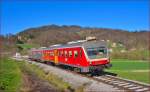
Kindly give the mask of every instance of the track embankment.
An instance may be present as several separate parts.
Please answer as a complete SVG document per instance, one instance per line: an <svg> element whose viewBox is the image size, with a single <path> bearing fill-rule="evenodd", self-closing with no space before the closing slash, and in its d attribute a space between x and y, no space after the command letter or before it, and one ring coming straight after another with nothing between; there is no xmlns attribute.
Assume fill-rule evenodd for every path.
<svg viewBox="0 0 150 92"><path fill-rule="evenodd" d="M29 68L30 67L25 65L27 64L22 64L24 65L20 65L20 68L22 72L22 85L20 89L20 92L59 92L59 90L53 85L49 83L45 80L44 80L38 76L38 74L33 71L31 67Z"/></svg>
<svg viewBox="0 0 150 92"><path fill-rule="evenodd" d="M90 91L99 92L119 92L124 90L121 90L118 88L111 85L106 84L92 79L84 76L82 76L79 74L74 73L70 72L67 71L53 66L40 63L32 61L26 60L27 63L28 61L28 63L36 66L45 72L45 74L50 75L48 74L52 74L60 78L64 81L70 84L70 88L72 88L69 90L74 89L71 91L82 92L92 92Z"/></svg>
<svg viewBox="0 0 150 92"><path fill-rule="evenodd" d="M92 92L90 91L99 92L120 92L124 91L131 92L149 92L150 90L150 85L148 84L141 83L136 81L129 80L117 77L106 74L99 76L90 77L85 75L79 74L75 72L63 69L49 65L41 63L28 60L24 60L27 62L32 65L38 66L36 67L42 70L43 70L46 75L54 75L58 77L64 81L68 83L69 83L68 90L74 92L74 91L79 92ZM61 86L61 83L60 84Z"/></svg>

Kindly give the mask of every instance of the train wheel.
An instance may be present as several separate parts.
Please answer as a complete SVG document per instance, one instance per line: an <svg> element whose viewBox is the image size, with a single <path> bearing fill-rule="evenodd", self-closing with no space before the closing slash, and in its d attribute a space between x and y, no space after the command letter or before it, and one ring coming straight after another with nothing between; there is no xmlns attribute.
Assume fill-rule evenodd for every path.
<svg viewBox="0 0 150 92"><path fill-rule="evenodd" d="M104 75L104 72L105 71L96 69L90 72L91 77L92 76L99 76Z"/></svg>
<svg viewBox="0 0 150 92"><path fill-rule="evenodd" d="M81 69L79 68L74 68L74 71L80 73L81 71Z"/></svg>
<svg viewBox="0 0 150 92"><path fill-rule="evenodd" d="M51 65L53 66L57 65L55 63L51 62Z"/></svg>

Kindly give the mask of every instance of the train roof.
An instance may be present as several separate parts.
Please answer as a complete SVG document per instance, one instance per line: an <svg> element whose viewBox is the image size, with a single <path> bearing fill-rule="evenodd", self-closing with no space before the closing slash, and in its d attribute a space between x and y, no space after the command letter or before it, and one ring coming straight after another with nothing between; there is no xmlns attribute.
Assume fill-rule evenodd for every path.
<svg viewBox="0 0 150 92"><path fill-rule="evenodd" d="M32 51L36 50L35 51L43 50L47 50L58 49L63 48L76 47L82 47L86 48L99 47L107 47L107 45L105 41L83 41L85 42L80 41L82 42L68 44L63 44L53 45L49 47L45 48L32 49L34 50Z"/></svg>
<svg viewBox="0 0 150 92"><path fill-rule="evenodd" d="M97 47L101 46L102 47L106 47L107 46L106 42L102 41L85 41L87 42L82 42L69 44L61 45L59 46L49 47L53 49L56 48L61 48L74 47L88 47L86 48L91 47Z"/></svg>

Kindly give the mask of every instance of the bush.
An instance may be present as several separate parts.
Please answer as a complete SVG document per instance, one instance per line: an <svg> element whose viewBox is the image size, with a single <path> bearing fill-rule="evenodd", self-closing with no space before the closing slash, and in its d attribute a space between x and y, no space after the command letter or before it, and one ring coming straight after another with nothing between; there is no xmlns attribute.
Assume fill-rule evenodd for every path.
<svg viewBox="0 0 150 92"><path fill-rule="evenodd" d="M129 51L127 52L122 53L118 52L114 52L110 54L110 57L114 59L126 59L139 60L149 60L150 59L149 56L149 51Z"/></svg>

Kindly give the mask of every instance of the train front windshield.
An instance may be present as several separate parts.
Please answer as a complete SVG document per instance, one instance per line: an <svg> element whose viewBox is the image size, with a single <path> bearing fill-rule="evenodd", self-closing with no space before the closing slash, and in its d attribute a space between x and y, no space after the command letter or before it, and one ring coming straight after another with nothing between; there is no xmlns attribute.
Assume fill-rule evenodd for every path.
<svg viewBox="0 0 150 92"><path fill-rule="evenodd" d="M91 59L95 59L106 58L107 56L107 48L103 47L98 47L94 48L87 48L87 54L90 60Z"/></svg>

